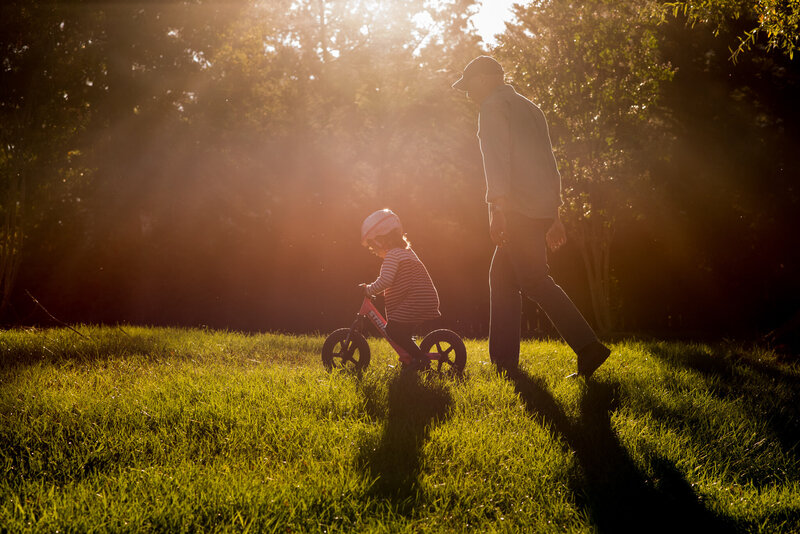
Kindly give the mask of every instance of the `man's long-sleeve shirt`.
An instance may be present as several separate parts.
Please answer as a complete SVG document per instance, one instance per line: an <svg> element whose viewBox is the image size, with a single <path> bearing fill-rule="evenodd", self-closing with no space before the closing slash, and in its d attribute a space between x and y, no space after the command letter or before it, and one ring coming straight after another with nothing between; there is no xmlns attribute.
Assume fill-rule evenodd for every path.
<svg viewBox="0 0 800 534"><path fill-rule="evenodd" d="M481 104L479 118L479 137L487 186L486 202L490 204L500 204L504 210L517 212L532 218L557 218L558 208L562 205L560 176L553 153L547 124L544 114L540 108L516 92L512 86L504 84L497 87Z"/></svg>

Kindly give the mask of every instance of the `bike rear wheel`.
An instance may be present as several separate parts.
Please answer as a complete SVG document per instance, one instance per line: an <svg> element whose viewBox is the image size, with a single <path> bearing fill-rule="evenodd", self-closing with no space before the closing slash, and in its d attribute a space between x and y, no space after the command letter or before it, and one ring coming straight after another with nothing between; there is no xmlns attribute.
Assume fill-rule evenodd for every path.
<svg viewBox="0 0 800 534"><path fill-rule="evenodd" d="M434 362L436 370L440 372L450 372L456 374L461 374L466 364L466 349L464 344L460 337L455 332L445 329L439 329L431 332L423 339L420 345L420 350L425 354L431 354L435 356L431 361Z"/></svg>
<svg viewBox="0 0 800 534"><path fill-rule="evenodd" d="M366 339L360 333L347 328L341 328L331 333L326 339L323 345L322 352L322 362L326 369L331 370L335 368L348 368L356 370L362 370L368 366L370 359L370 349Z"/></svg>

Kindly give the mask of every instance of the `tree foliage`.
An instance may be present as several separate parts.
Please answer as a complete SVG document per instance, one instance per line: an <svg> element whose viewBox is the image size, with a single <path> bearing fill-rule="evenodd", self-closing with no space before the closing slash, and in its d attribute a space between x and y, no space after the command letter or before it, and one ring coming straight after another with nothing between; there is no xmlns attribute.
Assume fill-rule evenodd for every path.
<svg viewBox="0 0 800 534"><path fill-rule="evenodd" d="M18 273L27 234L49 217L56 217L62 205L78 211L80 199L77 193L85 183L88 169L81 164L81 152L75 144L76 137L85 129L90 117L88 95L92 90L90 81L97 66L90 63L84 35L88 30L77 21L66 20L58 4L30 2L10 2L0 8L0 24L2 63L0 86L0 171L0 212L3 218L2 235L0 239L0 313L5 309Z"/></svg>
<svg viewBox="0 0 800 534"><path fill-rule="evenodd" d="M751 50L753 46L762 42L767 51L780 50L792 58L800 46L800 0L769 0L756 2L745 0L703 0L695 1L668 2L663 5L667 12L671 12L673 16L682 15L687 18L690 24L708 24L717 35L725 28L738 21L744 21L750 27L738 37L738 44L730 49L734 61L741 53Z"/></svg>
<svg viewBox="0 0 800 534"><path fill-rule="evenodd" d="M483 50L468 22L478 3L473 0L224 0L180 2L32 2L5 2L0 9L0 194L0 278L4 325L38 321L25 289L65 321L199 324L246 329L323 330L341 325L358 302L352 287L374 275L378 264L358 245L357 228L365 215L382 206L396 209L439 289L445 318L466 335L485 335L487 312L486 271L490 258L475 108L450 86L465 64ZM675 271L712 273L735 286L738 279L719 270L732 256L711 230L715 221L739 221L736 235L761 257L762 271L740 259L736 270L755 280L758 273L792 271L779 241L759 238L768 231L774 235L783 215L797 213L790 145L797 137L791 109L798 70L754 48L752 80L737 80L698 33L673 22L654 28L643 0L573 4L552 0L522 4L496 51L518 89L543 107L550 121L565 187L573 248L554 257L556 276L580 300L587 301L578 253L584 257L600 326L613 326L613 313L651 317L655 325L691 305L671 294L660 308L647 305L648 281L619 275L621 267L676 279L664 258L672 259ZM683 241L666 238L645 207L662 206L685 229ZM694 237L708 253L697 268L691 252L673 252L657 245L689 242ZM662 58L667 54L680 62L680 83L670 82L673 66ZM660 108L667 100L673 120L666 122ZM627 301L612 301L617 282Z"/></svg>
<svg viewBox="0 0 800 534"><path fill-rule="evenodd" d="M474 161L452 156L472 140L459 125L471 118L456 93L448 90L455 64L477 53L477 37L465 30L470 1L447 2L354 0L308 0L279 2L101 3L86 9L79 4L23 3L5 5L3 19L14 32L4 33L5 59L3 111L16 130L6 129L8 155L3 161L6 176L22 176L20 161L28 161L23 186L52 195L17 204L50 212L35 223L5 231L4 254L11 266L20 264L23 237L27 235L32 277L48 292L62 279L93 273L85 292L94 296L89 313L113 317L114 310L131 310L146 318L150 302L160 299L183 311L188 301L208 302L222 293L250 301L253 308L266 299L292 299L288 284L277 281L284 273L302 270L340 274L341 237L331 230L345 224L356 229L359 218L379 204L423 214L421 223L449 217L462 197L453 193L450 203L429 192L452 188L464 170L478 171ZM13 198L2 206L8 221L16 221ZM21 195L13 180L6 180L8 195ZM328 276L310 280L315 289L323 290ZM33 260L46 257L59 258L56 266ZM39 132L40 119L53 128ZM253 277L229 275L242 269ZM62 227L63 239L50 239ZM2 295L11 294L11 277Z"/></svg>
<svg viewBox="0 0 800 534"><path fill-rule="evenodd" d="M637 196L643 193L648 174L645 155L650 155L652 145L662 139L664 131L655 113L662 84L670 79L673 70L659 55L651 3L634 1L621 4L604 0L584 2L577 6L568 1L555 0L517 7L515 22L500 39L497 54L512 66L509 75L545 112L549 120L562 177L566 206L566 220L578 242L587 272L596 320L602 329L609 330L615 325L612 303L611 247L617 219L628 211L637 209Z"/></svg>

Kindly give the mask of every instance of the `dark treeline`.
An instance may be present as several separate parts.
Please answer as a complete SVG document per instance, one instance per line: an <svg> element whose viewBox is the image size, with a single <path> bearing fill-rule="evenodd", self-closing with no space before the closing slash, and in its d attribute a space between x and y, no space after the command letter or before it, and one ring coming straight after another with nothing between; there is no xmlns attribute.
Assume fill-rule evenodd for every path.
<svg viewBox="0 0 800 534"><path fill-rule="evenodd" d="M0 8L2 167L2 323L8 326L53 322L30 298L32 294L57 318L69 322L199 325L246 330L325 331L348 323L360 303L356 285L375 277L380 263L359 245L359 223L370 211L389 206L398 213L440 292L444 322L468 336L486 335L488 316L487 272L491 255L474 106L449 86L466 63L484 49L467 21L475 2L469 0L429 3L422 0L311 0L240 2L7 2ZM580 10L555 0L517 8L517 18L492 52L505 64L511 83L547 111L564 185L570 244L550 258L554 276L602 330L667 335L759 335L783 323L800 309L797 163L800 62L755 46L732 63L727 46L748 25L746 20L714 37L709 28L670 18L661 23L647 14L647 1L585 2ZM533 305L529 307L529 330L549 332Z"/></svg>

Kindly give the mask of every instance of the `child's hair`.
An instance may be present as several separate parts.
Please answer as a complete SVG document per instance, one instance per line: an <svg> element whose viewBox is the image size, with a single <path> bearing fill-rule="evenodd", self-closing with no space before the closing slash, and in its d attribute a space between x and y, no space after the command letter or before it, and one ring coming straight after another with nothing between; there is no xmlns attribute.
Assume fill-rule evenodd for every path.
<svg viewBox="0 0 800 534"><path fill-rule="evenodd" d="M399 229L394 229L387 234L376 236L376 240L380 240L381 245L387 249L400 248L411 248L411 244L406 235Z"/></svg>

